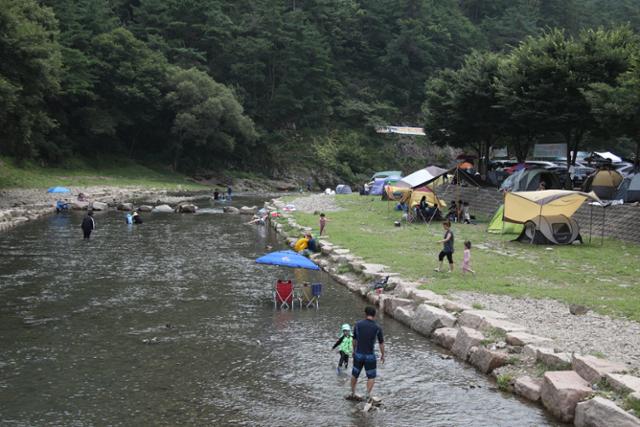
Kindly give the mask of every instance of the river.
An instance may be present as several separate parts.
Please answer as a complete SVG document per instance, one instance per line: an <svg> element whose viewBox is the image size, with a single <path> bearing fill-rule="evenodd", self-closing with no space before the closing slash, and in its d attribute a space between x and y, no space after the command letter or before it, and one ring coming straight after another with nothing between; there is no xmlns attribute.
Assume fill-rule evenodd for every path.
<svg viewBox="0 0 640 427"><path fill-rule="evenodd" d="M197 204L206 208L200 214L145 214L142 226L127 226L122 212L96 212L97 229L88 242L82 239L79 213L60 214L20 226L0 235L0 424L13 426L40 425L88 426L93 425L143 425L412 426L529 426L556 425L542 410L496 390L488 379L463 363L441 357L443 353L431 343L390 318L379 318L386 336L387 362L380 369L374 392L383 399L382 410L364 415L353 402L346 401L349 376L335 374L338 355L330 350L343 323L361 319L365 303L322 272L299 272L253 262L268 246L281 247L273 233L264 227L243 225L243 217L223 214L206 199ZM278 276L324 282L324 290L318 310L273 311L270 288ZM238 200L236 205L256 200Z"/></svg>

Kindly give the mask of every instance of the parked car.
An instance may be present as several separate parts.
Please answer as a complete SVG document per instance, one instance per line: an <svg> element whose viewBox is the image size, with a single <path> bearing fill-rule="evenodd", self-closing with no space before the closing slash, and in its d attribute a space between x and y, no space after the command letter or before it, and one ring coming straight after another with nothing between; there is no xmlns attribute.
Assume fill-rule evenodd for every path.
<svg viewBox="0 0 640 427"><path fill-rule="evenodd" d="M628 162L623 162L625 163L621 163L615 164L613 165L617 172L618 172L624 177L626 177L629 173L633 172L634 166L633 164Z"/></svg>

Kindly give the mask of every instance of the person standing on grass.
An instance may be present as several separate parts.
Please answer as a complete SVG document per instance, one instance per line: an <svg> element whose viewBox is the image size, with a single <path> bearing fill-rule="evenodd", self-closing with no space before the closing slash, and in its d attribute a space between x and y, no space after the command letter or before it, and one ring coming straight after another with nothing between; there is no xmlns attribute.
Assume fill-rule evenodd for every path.
<svg viewBox="0 0 640 427"><path fill-rule="evenodd" d="M320 230L319 235L322 236L326 226L328 219L325 215L324 213L320 213L320 217L319 224Z"/></svg>
<svg viewBox="0 0 640 427"><path fill-rule="evenodd" d="M454 246L454 235L451 229L451 224L448 220L443 222L443 227L445 231L443 239L438 242L443 244L443 248L438 257L439 261L439 267L434 270L441 273L443 265L443 259L446 257L449 263L449 273L452 273L454 268L453 258Z"/></svg>
<svg viewBox="0 0 640 427"><path fill-rule="evenodd" d="M379 344L381 362L384 363L385 359L385 351L383 333L382 329L375 321L376 309L368 305L365 309L365 319L357 322L353 331L353 347L354 351L353 356L351 387L351 398L355 398L355 392L358 378L363 367L367 376L366 397L367 401L371 396L371 393L375 383L375 379L377 375L377 366L376 355L374 351L375 341L377 340Z"/></svg>
<svg viewBox="0 0 640 427"><path fill-rule="evenodd" d="M82 222L81 227L83 231L84 237L85 241L86 240L90 239L91 232L96 228L95 220L93 218L93 213L92 211L88 211L87 215L85 217Z"/></svg>
<svg viewBox="0 0 640 427"><path fill-rule="evenodd" d="M463 274L467 273L467 272L471 273L475 275L475 271L471 269L471 242L467 240L467 241L464 242L463 261L462 266L462 270Z"/></svg>

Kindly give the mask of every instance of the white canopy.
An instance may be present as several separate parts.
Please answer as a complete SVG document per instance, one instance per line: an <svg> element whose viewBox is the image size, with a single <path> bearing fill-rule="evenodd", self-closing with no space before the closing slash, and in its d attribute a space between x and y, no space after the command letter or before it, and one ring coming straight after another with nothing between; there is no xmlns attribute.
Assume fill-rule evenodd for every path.
<svg viewBox="0 0 640 427"><path fill-rule="evenodd" d="M433 181L439 177L447 173L447 170L440 168L436 166L429 166L429 167L416 171L398 181L395 186L401 188L415 188L420 187L429 183Z"/></svg>
<svg viewBox="0 0 640 427"><path fill-rule="evenodd" d="M618 163L622 162L622 158L610 152L593 152L596 154L601 157L605 159L611 160L612 163Z"/></svg>

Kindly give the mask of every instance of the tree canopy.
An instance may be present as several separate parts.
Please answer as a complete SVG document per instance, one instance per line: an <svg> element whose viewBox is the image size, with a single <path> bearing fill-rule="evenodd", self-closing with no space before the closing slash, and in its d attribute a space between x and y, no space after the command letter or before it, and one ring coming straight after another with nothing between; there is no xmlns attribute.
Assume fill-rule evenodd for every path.
<svg viewBox="0 0 640 427"><path fill-rule="evenodd" d="M429 145L430 140L396 140L374 134L375 126L391 124L425 126L433 142L476 150L485 158L491 145L505 142L525 156L530 144L551 134L559 134L573 150L597 138L604 141L623 135L638 138L628 118L623 132L612 132L610 123L630 115L636 103L629 94L625 108L610 101L633 86L640 10L632 0L285 0L0 0L0 154L55 163L72 154L95 156L107 153L166 164L181 170L251 167L272 174L299 160L329 168L346 178L382 165L380 152L388 153L384 166L402 167L407 161L400 153Z"/></svg>

